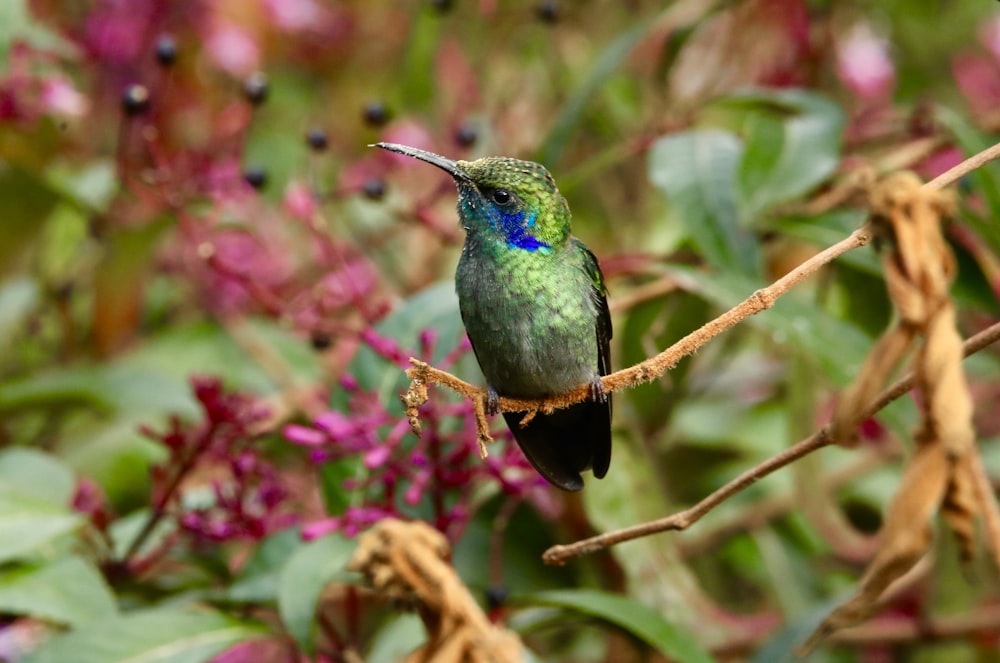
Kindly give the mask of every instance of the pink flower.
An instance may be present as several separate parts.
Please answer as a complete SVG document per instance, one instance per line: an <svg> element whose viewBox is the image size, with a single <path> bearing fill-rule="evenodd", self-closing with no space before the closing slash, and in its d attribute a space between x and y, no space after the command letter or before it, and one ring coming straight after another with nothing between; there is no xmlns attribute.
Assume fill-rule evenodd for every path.
<svg viewBox="0 0 1000 663"><path fill-rule="evenodd" d="M206 38L205 48L211 60L221 69L233 75L243 77L259 69L260 61L260 48L252 35L242 27L228 21L219 20Z"/></svg>
<svg viewBox="0 0 1000 663"><path fill-rule="evenodd" d="M997 60L1000 61L1000 14L987 21L980 34L981 41Z"/></svg>
<svg viewBox="0 0 1000 663"><path fill-rule="evenodd" d="M274 22L281 29L289 31L299 31L314 28L328 19L327 12L313 0L265 0L265 5Z"/></svg>
<svg viewBox="0 0 1000 663"><path fill-rule="evenodd" d="M953 72L959 87L974 114L984 114L994 111L1000 103L1000 66L993 58L977 53L964 53L955 57L952 63Z"/></svg>
<svg viewBox="0 0 1000 663"><path fill-rule="evenodd" d="M54 76L42 81L41 100L43 109L49 114L71 117L78 117L84 115L89 109L90 105L88 99L76 90L68 80L62 77Z"/></svg>
<svg viewBox="0 0 1000 663"><path fill-rule="evenodd" d="M424 427L419 439L411 436L408 421L382 399L377 391L362 390L352 378L341 385L350 397L345 408L324 413L315 419L314 427L286 426L284 435L293 443L307 445L314 462L334 462L357 457L367 470L344 479L341 488L351 494L352 509L306 526L302 535L310 539L334 530L350 536L385 517L424 517L430 508L432 524L454 540L460 535L472 515L473 496L484 484L495 483L503 494L549 508L545 496L552 491L531 467L506 431L497 434L508 442L491 447L489 459L480 459L474 406L466 400L459 403L436 395L420 408ZM415 353L401 347L397 341L368 328L361 335L361 340L389 362ZM430 329L419 332L420 356L426 360L433 356L438 334ZM470 350L463 338L438 364L447 368Z"/></svg>
<svg viewBox="0 0 1000 663"><path fill-rule="evenodd" d="M91 54L100 60L120 66L134 63L142 51L146 43L146 29L150 22L151 14L154 9L153 3L146 0L104 0L96 3L97 7L89 16L85 27L83 40L84 46Z"/></svg>
<svg viewBox="0 0 1000 663"><path fill-rule="evenodd" d="M282 433L286 439L296 444L307 446L319 446L327 441L327 436L315 428L310 428L298 425L288 425L283 429Z"/></svg>
<svg viewBox="0 0 1000 663"><path fill-rule="evenodd" d="M895 69L889 54L888 40L875 33L868 24L860 23L852 27L837 45L837 60L838 74L844 84L859 97L866 100L883 98L891 93L895 83Z"/></svg>
<svg viewBox="0 0 1000 663"><path fill-rule="evenodd" d="M380 445L371 449L364 454L364 463L367 468L372 469L379 467L385 463L388 459L392 448L388 445Z"/></svg>
<svg viewBox="0 0 1000 663"><path fill-rule="evenodd" d="M283 200L283 207L292 217L305 222L311 222L317 211L317 203L315 194L306 183L298 181L290 181L285 189Z"/></svg>

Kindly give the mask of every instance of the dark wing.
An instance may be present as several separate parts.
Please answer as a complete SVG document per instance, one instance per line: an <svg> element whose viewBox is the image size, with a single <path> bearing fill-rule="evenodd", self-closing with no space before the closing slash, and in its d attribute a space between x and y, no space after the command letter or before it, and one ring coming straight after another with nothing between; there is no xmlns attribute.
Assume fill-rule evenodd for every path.
<svg viewBox="0 0 1000 663"><path fill-rule="evenodd" d="M573 242L583 255L584 261L584 268L591 280L591 296L597 310L597 316L595 328L598 352L598 371L601 376L608 375L611 371L610 342L613 334L611 318L607 300L607 288L596 257L584 244L574 237ZM595 478L604 478L610 465L611 453L611 435L612 395L608 393L606 403L593 403L590 419L595 428L590 440L593 454L591 465Z"/></svg>

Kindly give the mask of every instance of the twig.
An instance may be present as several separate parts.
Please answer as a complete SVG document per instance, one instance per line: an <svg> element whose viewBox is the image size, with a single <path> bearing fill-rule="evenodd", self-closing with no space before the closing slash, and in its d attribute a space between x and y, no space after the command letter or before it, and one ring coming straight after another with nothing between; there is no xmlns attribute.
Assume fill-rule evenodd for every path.
<svg viewBox="0 0 1000 663"><path fill-rule="evenodd" d="M984 465L980 454L974 454L971 459L972 463L972 474L976 496L985 531L985 535L996 564L1000 569L1000 508L995 498L991 481Z"/></svg>
<svg viewBox="0 0 1000 663"><path fill-rule="evenodd" d="M848 237L812 257L772 284L751 294L747 299L653 357L602 378L605 392L610 393L653 381L675 366L684 357L690 355L713 338L750 316L770 308L776 300L804 279L846 252L867 244L871 238L871 229L866 225L851 233ZM511 412L527 412L529 418L539 411L547 413L583 401L590 397L591 385L585 383L561 395L544 399L520 399L501 396L500 411ZM438 383L479 404L485 403L486 391L417 359L411 358L412 367L406 373L413 383ZM1000 142L961 163L922 186L932 189L940 189L953 183L969 172L1000 156ZM477 407L481 445L489 440L487 423ZM408 417L416 417L416 406L421 402L414 394L407 394L407 398L416 405L408 408ZM861 177L856 185L863 185L867 178Z"/></svg>
<svg viewBox="0 0 1000 663"><path fill-rule="evenodd" d="M676 280L670 276L666 276L639 286L625 295L614 299L609 304L612 313L629 309L650 300L675 291L678 287Z"/></svg>
<svg viewBox="0 0 1000 663"><path fill-rule="evenodd" d="M186 479L197 461L207 450L213 440L214 429L209 428L201 433L201 438L191 449L176 468L173 475L161 494L159 499L155 501L152 511L141 529L133 539L120 559L121 564L125 569L134 562L134 558L139 552L144 544L167 514L169 505L184 479Z"/></svg>
<svg viewBox="0 0 1000 663"><path fill-rule="evenodd" d="M864 625L848 628L832 635L830 639L833 643L845 645L862 645L930 641L966 637L980 632L994 634L1000 626L1000 606L983 606L970 613L927 620L921 619L879 619Z"/></svg>
<svg viewBox="0 0 1000 663"><path fill-rule="evenodd" d="M794 493L785 493L740 506L737 512L728 513L722 521L717 520L700 528L697 535L692 534L678 541L678 553L685 558L690 558L702 554L715 547L720 542L738 533L759 527L783 515L799 506L799 501ZM886 461L899 456L898 450L879 447L852 462L822 478L822 487L824 491L831 491L872 471L883 466Z"/></svg>
<svg viewBox="0 0 1000 663"><path fill-rule="evenodd" d="M866 224L839 242L812 257L770 285L753 293L745 300L653 357L602 378L605 392L610 393L653 381L712 339L750 316L770 308L776 300L801 281L846 252L865 245L871 240L871 228ZM661 531L685 529L723 502L761 478L808 454L833 442L829 429L825 427L815 434L742 474L692 507L662 519L579 541L573 544L551 547L542 557L547 563L560 564L571 557L601 549L611 545ZM416 390L425 390L428 383L439 383L476 403L480 445L489 440L484 410L486 391L412 357L406 374L412 381L410 389L404 397L411 421L418 418L417 407L421 402ZM503 397L499 399L500 410L507 412L527 412L528 419L540 410L545 413L586 400L591 394L591 385L581 385L566 393L546 399L522 399ZM956 181L967 173L1000 156L1000 143L970 158L924 185L927 189L940 189ZM859 413L859 421L868 418L913 387L913 379L908 376L883 392L871 406ZM965 341L963 349L966 356L995 341L1000 331L999 324ZM865 178L860 178L858 184L863 186Z"/></svg>
<svg viewBox="0 0 1000 663"><path fill-rule="evenodd" d="M602 378L605 392L610 393L653 381L675 366L682 358L693 353L713 338L750 316L772 307L779 298L804 279L846 252L867 244L871 237L868 226L856 230L844 239L814 256L769 286L756 291L741 303L701 327L658 354L628 368L620 370ZM558 396L542 399L523 399L501 396L500 409L506 412L548 412L580 402L590 397L592 387L588 383ZM415 382L440 384L476 402L482 402L486 396L486 391L417 359L411 358L412 368L407 370L408 377Z"/></svg>
<svg viewBox="0 0 1000 663"><path fill-rule="evenodd" d="M688 528L720 504L764 477L796 460L832 443L828 428L824 427L809 437L743 473L693 506L664 518L600 535L565 545L557 545L550 548L542 555L546 563L560 565L570 558L602 549L606 547L659 532L674 530L679 531ZM875 401L862 411L860 420L869 418L914 387L915 379L910 373L882 392ZM963 345L963 356L968 356L975 353L1000 339L1000 323L996 323L966 340Z"/></svg>
<svg viewBox="0 0 1000 663"><path fill-rule="evenodd" d="M928 182L924 186L929 188L940 189L956 182L966 175L992 161L1000 158L1000 143L998 143L972 156Z"/></svg>

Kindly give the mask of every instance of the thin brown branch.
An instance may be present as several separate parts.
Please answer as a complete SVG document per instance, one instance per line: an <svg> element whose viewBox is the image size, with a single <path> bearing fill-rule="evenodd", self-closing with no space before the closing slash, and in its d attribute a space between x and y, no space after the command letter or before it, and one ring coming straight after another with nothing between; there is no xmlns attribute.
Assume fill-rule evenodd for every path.
<svg viewBox="0 0 1000 663"><path fill-rule="evenodd" d="M974 155L928 182L923 186L935 189L941 189L954 183L966 175L992 161L1000 158L1000 143L998 143Z"/></svg>
<svg viewBox="0 0 1000 663"><path fill-rule="evenodd" d="M660 353L628 368L620 370L602 378L605 391L610 393L653 381L675 366L682 358L693 353L713 338L750 316L772 307L775 302L797 284L844 253L868 243L871 237L867 225L853 232L846 238L817 254L769 286L754 292L744 301L680 340ZM412 368L407 370L408 377L415 382L437 383L477 402L482 402L486 396L485 390L470 384L448 373L411 357ZM556 397L541 400L500 397L500 410L505 411L547 412L580 402L590 397L591 387L588 383Z"/></svg>
<svg viewBox="0 0 1000 663"><path fill-rule="evenodd" d="M824 213L830 210L856 201L877 178L893 172L910 168L924 160L947 143L946 136L941 135L920 138L895 148L884 154L872 163L847 172L830 187L811 199L800 203L792 203L781 208L782 213L793 215L814 216Z"/></svg>
<svg viewBox="0 0 1000 663"><path fill-rule="evenodd" d="M995 634L1000 625L1000 606L982 606L972 612L929 620L920 618L912 619L887 618L874 620L864 625L844 629L830 636L832 643L851 646L878 644L902 643L924 641L933 641L966 637L980 633Z"/></svg>
<svg viewBox="0 0 1000 663"><path fill-rule="evenodd" d="M719 543L736 534L754 529L783 516L799 506L800 502L794 493L790 492L776 495L741 506L735 511L698 529L697 534L692 533L678 541L678 553L685 558L691 558L711 550ZM852 462L822 477L822 490L828 492L857 479L885 465L888 460L899 457L900 453L893 444L891 449L880 446L872 451L863 454Z"/></svg>
<svg viewBox="0 0 1000 663"><path fill-rule="evenodd" d="M750 316L770 308L776 300L800 282L848 251L865 245L871 240L871 229L867 224L844 239L812 257L770 285L753 293L742 302L658 354L628 368L620 370L602 378L605 391L609 393L653 381L712 339ZM583 540L573 544L552 547L542 556L547 563L560 564L571 557L601 549L611 545L661 531L685 529L723 502L765 476L812 452L834 442L826 427L813 435L742 474L692 507L665 518ZM406 371L412 382L410 390L404 397L412 421L417 418L416 408L422 401L418 393L431 383L440 384L472 400L476 406L480 442L485 453L485 442L489 440L485 411L486 391L411 357L412 368ZM590 385L582 385L559 396L540 400L500 397L499 404L501 411L526 412L528 419L539 411L547 412L583 401L590 396ZM952 183L967 173L1000 156L999 143L922 186L937 190ZM858 412L857 422L866 419L912 388L913 377L907 377L882 392L872 405ZM966 356L995 341L1000 331L1000 326L996 325L964 342L963 349ZM863 187L865 177L856 184Z"/></svg>
<svg viewBox="0 0 1000 663"><path fill-rule="evenodd" d="M1000 507L995 499L992 484L980 454L973 454L971 458L974 487L980 515L983 520L985 535L996 565L1000 569Z"/></svg>
<svg viewBox="0 0 1000 663"><path fill-rule="evenodd" d="M617 297L610 302L610 309L612 313L629 309L650 300L655 299L678 289L677 281L671 276L665 276L637 287L623 296Z"/></svg>
<svg viewBox="0 0 1000 663"><path fill-rule="evenodd" d="M710 340L750 316L770 308L776 300L800 282L848 251L865 245L871 240L871 230L866 224L844 239L812 257L770 285L753 293L742 302L658 354L628 368L623 369L602 378L605 391L610 393L653 381L675 366L680 360L696 351ZM411 358L412 367L406 371L413 384L440 384L480 404L485 404L486 391L417 359ZM529 418L539 411L547 412L583 401L590 396L591 385L585 384L558 396L540 400L500 397L500 411L511 412L527 412ZM1000 142L961 163L923 186L928 188L939 189L952 183L972 170L1000 156ZM480 443L489 441L485 417L479 415ZM865 186L869 178L861 177L853 186ZM409 393L406 398L419 405L419 399ZM416 417L415 406L407 410L409 416Z"/></svg>
<svg viewBox="0 0 1000 663"><path fill-rule="evenodd" d="M693 506L664 518L600 535L565 545L557 545L550 548L542 555L546 563L558 565L573 557L594 552L613 545L663 531L678 531L686 529L698 521L717 506L766 476L806 455L833 443L826 426L815 433L776 455L743 473ZM862 421L871 417L914 387L915 379L911 373L883 391L872 403L861 412L858 421ZM975 353L1000 339L1000 322L965 340L962 349L965 357Z"/></svg>

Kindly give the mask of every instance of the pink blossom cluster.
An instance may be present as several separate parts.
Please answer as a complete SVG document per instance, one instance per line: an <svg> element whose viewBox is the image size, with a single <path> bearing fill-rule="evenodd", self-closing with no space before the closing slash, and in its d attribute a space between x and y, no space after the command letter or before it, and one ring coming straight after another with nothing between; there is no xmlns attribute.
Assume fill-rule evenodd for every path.
<svg viewBox="0 0 1000 663"><path fill-rule="evenodd" d="M269 414L253 397L237 392L228 392L217 378L192 378L192 387L203 413L203 420L193 424L184 424L175 415L165 431L157 432L147 427L141 428L144 435L162 444L169 452L168 460L152 467L154 509L172 514L180 528L198 540L221 541L240 539L258 540L293 523L293 515L283 508L288 495L273 465L260 454L255 426ZM205 487L212 496L203 505L186 507L186 496Z"/></svg>
<svg viewBox="0 0 1000 663"><path fill-rule="evenodd" d="M351 505L342 512L304 526L304 537L314 538L336 530L351 536L385 517L426 519L453 540L459 538L475 509L476 499L491 485L510 498L530 500L547 512L553 508L550 490L513 443L507 430L493 436L505 440L489 447L489 455L484 459L480 457L474 408L469 401L450 399L442 392L435 393L419 409L423 428L419 439L412 433L400 407L390 407L375 391L361 387L355 378L346 375L339 386L349 398L346 409L328 411L316 417L311 426L287 425L283 431L288 440L309 449L310 458L317 463L348 463L355 470L342 484ZM395 341L370 328L362 336L361 341L386 361L403 366L411 355L430 361L437 341L434 331L421 332L419 352L404 351ZM472 348L465 339L434 365L448 369Z"/></svg>

